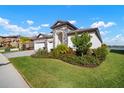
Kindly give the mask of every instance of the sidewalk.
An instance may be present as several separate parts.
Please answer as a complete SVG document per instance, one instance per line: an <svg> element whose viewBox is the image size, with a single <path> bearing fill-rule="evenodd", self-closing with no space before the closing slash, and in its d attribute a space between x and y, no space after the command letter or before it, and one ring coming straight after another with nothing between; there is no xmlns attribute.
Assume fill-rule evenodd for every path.
<svg viewBox="0 0 124 93"><path fill-rule="evenodd" d="M22 77L13 66L10 62L9 64L9 60L1 54L0 55L0 88L29 88L29 86L28 85Z"/></svg>

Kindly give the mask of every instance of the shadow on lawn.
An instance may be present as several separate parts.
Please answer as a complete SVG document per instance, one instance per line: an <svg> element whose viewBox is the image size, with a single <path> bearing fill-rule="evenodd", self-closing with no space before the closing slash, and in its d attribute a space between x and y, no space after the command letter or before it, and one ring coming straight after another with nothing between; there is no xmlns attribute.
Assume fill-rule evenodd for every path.
<svg viewBox="0 0 124 93"><path fill-rule="evenodd" d="M111 54L112 53L124 54L124 50L110 50Z"/></svg>

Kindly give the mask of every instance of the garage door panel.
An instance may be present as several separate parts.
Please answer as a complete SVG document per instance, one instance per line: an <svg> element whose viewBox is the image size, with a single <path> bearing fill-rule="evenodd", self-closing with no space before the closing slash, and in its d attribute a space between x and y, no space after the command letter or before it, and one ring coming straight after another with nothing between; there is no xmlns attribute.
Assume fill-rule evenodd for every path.
<svg viewBox="0 0 124 93"><path fill-rule="evenodd" d="M35 49L35 50L42 49L45 47L45 43L41 42L35 43L35 47L34 45Z"/></svg>

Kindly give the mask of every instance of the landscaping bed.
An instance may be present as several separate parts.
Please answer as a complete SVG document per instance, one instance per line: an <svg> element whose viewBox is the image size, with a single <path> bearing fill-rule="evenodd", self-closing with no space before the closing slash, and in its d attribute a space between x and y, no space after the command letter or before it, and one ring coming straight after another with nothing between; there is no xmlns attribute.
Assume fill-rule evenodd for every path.
<svg viewBox="0 0 124 93"><path fill-rule="evenodd" d="M78 53L77 55L75 50L74 52L73 49L67 47L66 45L62 44L60 45L58 45L57 48L54 48L53 51L49 52L49 53L45 50L40 49L35 53L37 54L33 54L32 57L35 58L49 58L63 60L61 61L65 62L75 65L89 67L94 67L98 66L105 60L107 55L108 55L108 51L107 47L105 47L103 46L96 49L89 49L87 53L88 54L86 54L82 56L78 56Z"/></svg>

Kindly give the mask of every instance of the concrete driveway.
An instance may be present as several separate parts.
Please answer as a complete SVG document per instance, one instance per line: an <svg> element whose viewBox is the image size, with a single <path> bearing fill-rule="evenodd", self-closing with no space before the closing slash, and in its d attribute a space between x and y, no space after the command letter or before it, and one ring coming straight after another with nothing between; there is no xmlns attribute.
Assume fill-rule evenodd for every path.
<svg viewBox="0 0 124 93"><path fill-rule="evenodd" d="M0 88L29 88L28 84L27 84L20 74L18 72L9 61L8 59L1 54L0 55Z"/></svg>
<svg viewBox="0 0 124 93"><path fill-rule="evenodd" d="M12 58L25 56L29 56L35 53L35 51L33 50L29 50L25 51L20 51L16 52L4 53L3 55L8 58Z"/></svg>

